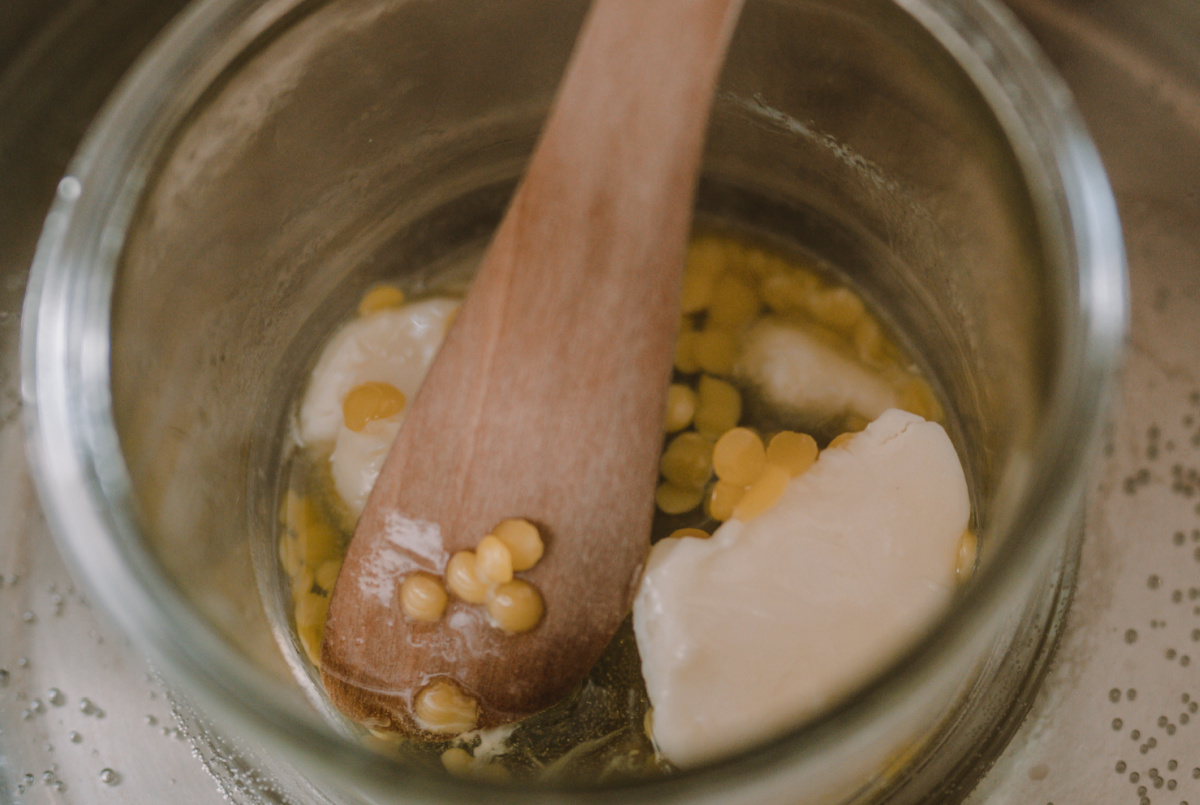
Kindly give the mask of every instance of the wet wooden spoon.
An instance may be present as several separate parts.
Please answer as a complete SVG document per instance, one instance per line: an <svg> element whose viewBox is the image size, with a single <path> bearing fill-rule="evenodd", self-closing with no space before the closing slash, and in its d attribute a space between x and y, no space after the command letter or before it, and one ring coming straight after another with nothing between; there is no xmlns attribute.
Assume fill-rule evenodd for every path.
<svg viewBox="0 0 1200 805"><path fill-rule="evenodd" d="M394 443L360 520L333 592L321 650L323 681L333 702L349 716L376 728L421 732L412 712L414 696L433 680L449 680L478 703L479 726L502 724L544 709L569 692L592 667L628 612L648 543L665 405L679 315L678 297L699 164L713 90L743 0L594 0L536 150L457 318ZM453 552L472 549L503 519L520 517L538 525L547 548L535 568L519 575L540 590L546 611L535 629L511 635L488 623L485 608L452 597L441 620L428 624L407 618L399 604L400 583L416 570L440 577Z"/></svg>

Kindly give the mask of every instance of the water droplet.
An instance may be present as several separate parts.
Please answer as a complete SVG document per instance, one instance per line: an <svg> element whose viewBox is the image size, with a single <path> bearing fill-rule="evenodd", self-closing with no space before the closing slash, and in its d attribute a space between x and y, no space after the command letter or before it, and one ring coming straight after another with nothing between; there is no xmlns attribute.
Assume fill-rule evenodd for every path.
<svg viewBox="0 0 1200 805"><path fill-rule="evenodd" d="M1176 658L1177 654L1176 650L1172 648L1168 648L1165 653L1166 659L1170 660L1174 660Z"/></svg>
<svg viewBox="0 0 1200 805"><path fill-rule="evenodd" d="M33 711L27 708L22 711L22 719L27 721L32 719L34 714Z"/></svg>
<svg viewBox="0 0 1200 805"><path fill-rule="evenodd" d="M153 727L157 724L157 720L155 716L151 715L145 715L145 723L149 726Z"/></svg>
<svg viewBox="0 0 1200 805"><path fill-rule="evenodd" d="M1160 577L1156 574L1149 576L1147 581L1147 585L1149 589L1156 589L1160 586L1161 582Z"/></svg>
<svg viewBox="0 0 1200 805"><path fill-rule="evenodd" d="M1188 704L1188 712L1195 714L1200 707L1200 703L1196 702L1197 701L1193 701Z"/></svg>
<svg viewBox="0 0 1200 805"><path fill-rule="evenodd" d="M85 697L81 699L78 706L81 713L88 715L92 714L95 710L95 706L90 699Z"/></svg>
<svg viewBox="0 0 1200 805"><path fill-rule="evenodd" d="M1130 628L1125 633L1125 642L1128 644L1132 644L1136 642L1138 638L1137 630Z"/></svg>
<svg viewBox="0 0 1200 805"><path fill-rule="evenodd" d="M1131 688L1126 691L1126 696L1127 700L1131 702L1136 700L1137 692L1135 688Z"/></svg>
<svg viewBox="0 0 1200 805"><path fill-rule="evenodd" d="M62 691L56 688L50 688L46 694L46 698L49 703L54 706L61 706L65 701L65 696Z"/></svg>
<svg viewBox="0 0 1200 805"><path fill-rule="evenodd" d="M1180 714L1178 719L1180 724L1185 725L1189 723L1190 717L1188 713L1184 712Z"/></svg>
<svg viewBox="0 0 1200 805"><path fill-rule="evenodd" d="M25 611L21 616L24 623L29 624L33 624L36 620L35 614L31 611Z"/></svg>
<svg viewBox="0 0 1200 805"><path fill-rule="evenodd" d="M20 657L17 661L17 665L22 668L29 668L30 662L27 657Z"/></svg>
<svg viewBox="0 0 1200 805"><path fill-rule="evenodd" d="M1118 761L1115 767L1116 773L1125 773L1127 766L1124 761Z"/></svg>
<svg viewBox="0 0 1200 805"><path fill-rule="evenodd" d="M1136 789L1136 793L1140 798L1146 795L1148 791L1148 787L1144 786L1140 786Z"/></svg>
<svg viewBox="0 0 1200 805"><path fill-rule="evenodd" d="M1131 739L1136 741L1136 740L1140 739L1141 735L1140 730L1133 729L1130 734Z"/></svg>
<svg viewBox="0 0 1200 805"><path fill-rule="evenodd" d="M41 714L45 710L45 706L41 700L34 698L30 703L30 709L35 713Z"/></svg>
<svg viewBox="0 0 1200 805"><path fill-rule="evenodd" d="M110 768L105 768L101 770L99 777L101 782L107 785L115 785L119 783L120 779L119 774Z"/></svg>
<svg viewBox="0 0 1200 805"><path fill-rule="evenodd" d="M1112 728L1114 731L1118 731L1122 729L1123 725L1122 719L1118 718L1114 718L1112 722Z"/></svg>
<svg viewBox="0 0 1200 805"><path fill-rule="evenodd" d="M33 773L26 773L23 777L24 784L28 786L33 784L35 780Z"/></svg>
<svg viewBox="0 0 1200 805"><path fill-rule="evenodd" d="M1129 777L1130 783L1137 783L1140 778L1140 774L1135 771L1130 773Z"/></svg>
<svg viewBox="0 0 1200 805"><path fill-rule="evenodd" d="M1165 732L1169 735L1175 735L1177 727L1173 724L1168 724L1166 728L1165 727Z"/></svg>
<svg viewBox="0 0 1200 805"><path fill-rule="evenodd" d="M1174 791L1177 786L1176 780L1172 779L1167 781L1167 786L1168 790Z"/></svg>
<svg viewBox="0 0 1200 805"><path fill-rule="evenodd" d="M1168 722L1168 718L1164 715L1160 715L1157 721L1157 726L1161 728L1162 727L1166 726ZM1152 769L1152 775L1154 772Z"/></svg>
<svg viewBox="0 0 1200 805"><path fill-rule="evenodd" d="M68 733L68 738L70 742L78 744L82 741L82 737L80 733L76 731L72 731Z"/></svg>
<svg viewBox="0 0 1200 805"><path fill-rule="evenodd" d="M57 193L59 197L67 201L74 201L81 195L82 187L80 182L76 177L68 175L63 177L58 184L57 189Z"/></svg>
<svg viewBox="0 0 1200 805"><path fill-rule="evenodd" d="M1157 739L1154 737L1150 737L1147 742L1147 746L1150 748L1154 748L1157 744Z"/></svg>
<svg viewBox="0 0 1200 805"><path fill-rule="evenodd" d="M4 669L0 669L0 687L6 687L9 681L10 677L10 673Z"/></svg>
<svg viewBox="0 0 1200 805"><path fill-rule="evenodd" d="M1121 697L1121 693L1119 689L1114 688L1109 691L1109 698L1111 702L1115 703L1119 702Z"/></svg>

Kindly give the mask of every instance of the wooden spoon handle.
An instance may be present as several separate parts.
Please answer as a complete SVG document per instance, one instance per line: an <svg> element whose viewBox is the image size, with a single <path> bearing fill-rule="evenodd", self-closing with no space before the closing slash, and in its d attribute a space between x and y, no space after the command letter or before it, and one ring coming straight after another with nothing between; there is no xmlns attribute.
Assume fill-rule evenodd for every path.
<svg viewBox="0 0 1200 805"><path fill-rule="evenodd" d="M363 513L334 592L322 653L323 675L331 698L349 714L404 724L414 688L435 675L450 676L479 699L485 725L529 714L554 702L586 675L627 613L648 542L666 391L678 321L678 295L699 163L713 89L742 0L595 0L539 143L466 301L405 421ZM487 626L475 608L454 600L440 624L415 624L354 580L378 576L373 559L403 551L397 522L436 522L446 553L472 548L498 521L521 516L539 524L548 538L546 555L526 576L547 601L545 619L530 633L509 636ZM407 567L437 571L437 559L410 551Z"/></svg>

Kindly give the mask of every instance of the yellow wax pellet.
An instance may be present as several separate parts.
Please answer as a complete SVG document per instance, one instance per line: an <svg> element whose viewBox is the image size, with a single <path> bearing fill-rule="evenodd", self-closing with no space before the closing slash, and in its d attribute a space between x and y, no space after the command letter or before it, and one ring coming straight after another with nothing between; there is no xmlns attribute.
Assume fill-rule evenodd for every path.
<svg viewBox="0 0 1200 805"><path fill-rule="evenodd" d="M445 572L446 585L453 594L465 602L478 604L486 601L490 591L489 585L479 578L476 571L476 555L471 551L460 551L452 556L447 565Z"/></svg>
<svg viewBox="0 0 1200 805"><path fill-rule="evenodd" d="M442 584L435 578L427 574L418 572L407 576L402 583L400 593L401 608L408 617L414 620L424 622L436 622L442 617L448 602L448 596Z"/></svg>
<svg viewBox="0 0 1200 805"><path fill-rule="evenodd" d="M791 478L798 477L809 469L817 459L818 447L814 438L807 434L788 431L782 431L771 438L766 450L767 463L785 468Z"/></svg>
<svg viewBox="0 0 1200 805"><path fill-rule="evenodd" d="M492 533L507 546L511 555L512 569L517 572L532 569L541 558L544 552L544 545L537 527L525 519L515 518L501 521Z"/></svg>
<svg viewBox="0 0 1200 805"><path fill-rule="evenodd" d="M361 316L387 309L399 308L404 304L405 298L404 293L396 287L388 285L378 285L366 293L361 300L358 307L358 312Z"/></svg>
<svg viewBox="0 0 1200 805"><path fill-rule="evenodd" d="M329 560L322 564L317 570L315 575L316 583L323 589L331 592L334 586L342 564L341 560Z"/></svg>
<svg viewBox="0 0 1200 805"><path fill-rule="evenodd" d="M285 571L289 577L294 577L299 571L301 564L301 559L296 538L291 532L286 531L280 535L279 544L279 550L280 560Z"/></svg>
<svg viewBox="0 0 1200 805"><path fill-rule="evenodd" d="M685 538L708 539L711 535L707 532L701 529L695 528L680 528L670 534L668 538L680 539Z"/></svg>
<svg viewBox="0 0 1200 805"><path fill-rule="evenodd" d="M856 432L845 432L833 438L828 444L826 449L833 449L841 447L845 445L853 439L857 435Z"/></svg>
<svg viewBox="0 0 1200 805"><path fill-rule="evenodd" d="M307 592L297 598L295 612L297 627L322 625L325 620L328 610L330 600L328 596Z"/></svg>
<svg viewBox="0 0 1200 805"><path fill-rule="evenodd" d="M689 269L684 272L680 298L680 308L683 313L694 313L702 311L708 307L711 299L716 279L714 274Z"/></svg>
<svg viewBox="0 0 1200 805"><path fill-rule="evenodd" d="M738 356L738 344L735 336L729 331L715 327L709 327L700 332L694 346L695 359L701 369L709 374L728 375L732 373Z"/></svg>
<svg viewBox="0 0 1200 805"><path fill-rule="evenodd" d="M762 474L746 491L734 508L734 516L743 521L749 521L770 509L781 497L789 480L788 472L783 468L768 464Z"/></svg>
<svg viewBox="0 0 1200 805"><path fill-rule="evenodd" d="M475 552L475 571L480 580L490 587L494 587L512 580L514 567L511 553L506 544L494 535L488 535L483 538L477 546Z"/></svg>
<svg viewBox="0 0 1200 805"><path fill-rule="evenodd" d="M304 565L297 574L292 579L291 589L294 600L298 602L302 596L309 594L312 590L313 585L315 581L315 574L312 568Z"/></svg>
<svg viewBox="0 0 1200 805"><path fill-rule="evenodd" d="M471 767L474 763L474 758L464 749L460 747L453 747L446 750L441 754L440 759L445 769L452 774L461 775L468 773Z"/></svg>
<svg viewBox="0 0 1200 805"><path fill-rule="evenodd" d="M311 624L297 627L297 632L303 651L311 663L316 667L320 668L320 648L323 637L323 622L318 624Z"/></svg>
<svg viewBox="0 0 1200 805"><path fill-rule="evenodd" d="M956 571L956 578L959 583L965 583L973 574L976 563L978 543L976 535L969 528L962 536L957 554Z"/></svg>
<svg viewBox="0 0 1200 805"><path fill-rule="evenodd" d="M657 507L666 514L681 514L694 509L702 503L703 495L702 490L681 487L669 482L664 482L657 487L655 497Z"/></svg>
<svg viewBox="0 0 1200 805"><path fill-rule="evenodd" d="M668 387L665 422L665 432L670 433L682 430L690 425L696 409L696 393L689 387L682 384L672 384Z"/></svg>
<svg viewBox="0 0 1200 805"><path fill-rule="evenodd" d="M674 363L675 369L684 374L691 374L699 371L700 367L696 354L696 349L700 339L700 335L698 331L689 328L681 330L677 338L675 358Z"/></svg>
<svg viewBox="0 0 1200 805"><path fill-rule="evenodd" d="M707 512L713 519L723 522L732 518L736 507L746 492L746 487L723 480L719 480L710 491L706 503Z"/></svg>
<svg viewBox="0 0 1200 805"><path fill-rule="evenodd" d="M719 438L713 448L712 465L717 477L736 486L745 487L753 483L763 471L767 462L766 452L761 439L753 430L739 426L728 431Z"/></svg>
<svg viewBox="0 0 1200 805"><path fill-rule="evenodd" d="M519 633L526 632L535 627L543 615L544 605L540 594L534 586L521 579L515 579L499 586L487 602L487 610L492 619L505 631L511 633Z"/></svg>
<svg viewBox="0 0 1200 805"><path fill-rule="evenodd" d="M864 306L862 300L851 290L842 286L823 290L809 296L808 305L811 315L817 322L842 333L850 334L864 314Z"/></svg>
<svg viewBox="0 0 1200 805"><path fill-rule="evenodd" d="M942 408L928 383L920 378L912 378L900 392L898 404L902 409L915 414L929 421L939 421L942 417Z"/></svg>
<svg viewBox="0 0 1200 805"><path fill-rule="evenodd" d="M864 315L855 327L853 337L856 351L860 360L870 366L879 367L883 365L886 360L886 347L882 329L872 317Z"/></svg>
<svg viewBox="0 0 1200 805"><path fill-rule="evenodd" d="M443 735L456 735L474 728L478 719L478 707L476 701L456 684L446 679L436 679L417 693L415 700L414 714L417 725L428 732Z"/></svg>
<svg viewBox="0 0 1200 805"><path fill-rule="evenodd" d="M697 394L697 409L693 419L695 427L700 434L715 439L728 430L736 426L741 417L742 408L741 395L734 386L724 381L703 375L699 380Z"/></svg>
<svg viewBox="0 0 1200 805"><path fill-rule="evenodd" d="M816 292L818 285L816 278L805 272L794 270L788 270L765 276L760 285L760 293L763 301L771 311L779 313L793 313L807 308L809 296Z"/></svg>
<svg viewBox="0 0 1200 805"><path fill-rule="evenodd" d="M735 276L727 275L720 278L714 286L709 306L709 324L727 330L736 331L756 318L761 307L761 302L755 288Z"/></svg>
<svg viewBox="0 0 1200 805"><path fill-rule="evenodd" d="M401 412L406 404L405 394L389 383L369 381L352 389L343 400L343 416L346 427L355 432L361 432L369 422L390 417Z"/></svg>
<svg viewBox="0 0 1200 805"><path fill-rule="evenodd" d="M712 464L713 448L712 443L694 431L688 431L673 438L664 451L660 460L660 472L667 481L682 488L700 490L708 481L712 472Z"/></svg>
<svg viewBox="0 0 1200 805"><path fill-rule="evenodd" d="M322 515L317 505L309 497L289 494L288 528L296 535L296 548L300 561L311 568L319 568L325 561L337 557L340 551L340 539L333 528Z"/></svg>

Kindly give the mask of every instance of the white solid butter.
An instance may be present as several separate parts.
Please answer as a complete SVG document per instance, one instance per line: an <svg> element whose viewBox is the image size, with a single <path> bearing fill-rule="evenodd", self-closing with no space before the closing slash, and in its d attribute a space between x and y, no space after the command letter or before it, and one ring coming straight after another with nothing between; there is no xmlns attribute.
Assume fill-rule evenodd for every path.
<svg viewBox="0 0 1200 805"><path fill-rule="evenodd" d="M299 412L299 436L302 443L310 445L334 441L343 427L342 401L352 389L368 381L386 382L400 390L411 403L442 343L451 314L460 306L457 300L434 298L405 305L400 308L379 311L351 321L341 328L325 347L312 373L310 383Z"/></svg>
<svg viewBox="0 0 1200 805"><path fill-rule="evenodd" d="M870 421L880 416L885 410L897 406L897 394L879 375L843 353L813 332L773 318L764 318L746 334L736 373L748 385L757 389L772 406L801 414L806 424L820 425L852 413Z"/></svg>
<svg viewBox="0 0 1200 805"><path fill-rule="evenodd" d="M956 554L970 514L966 481L957 455L942 426L893 408L844 445L823 451L813 468L791 482L776 506L749 522L730 520L709 539L667 539L653 547L634 605L634 626L653 715L654 738L664 755L679 766L692 766L776 733L829 704L901 651L947 604L955 587Z"/></svg>

